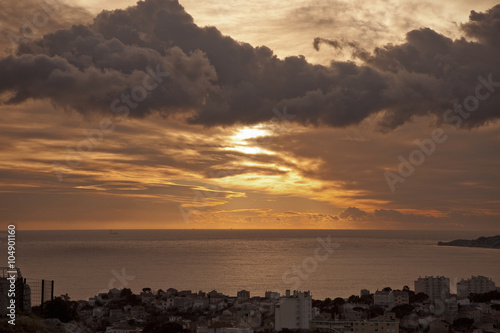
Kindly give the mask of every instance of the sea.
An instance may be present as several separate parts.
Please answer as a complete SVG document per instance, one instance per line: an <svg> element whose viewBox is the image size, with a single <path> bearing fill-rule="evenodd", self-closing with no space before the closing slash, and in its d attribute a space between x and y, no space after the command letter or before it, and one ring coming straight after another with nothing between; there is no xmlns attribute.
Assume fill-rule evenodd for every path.
<svg viewBox="0 0 500 333"><path fill-rule="evenodd" d="M398 290L407 285L412 289L417 278L427 276L445 276L450 279L452 291L456 290L456 282L474 275L482 275L491 278L500 286L500 250L490 249L437 246L437 242L491 236L500 232L443 231L319 230L194 230L123 230L17 231L16 246L16 263L27 280L54 280L54 295L68 294L73 300L83 300L113 288L129 288L137 294L144 288L202 291L217 291L233 297L241 289L250 291L252 296L263 296L267 290L283 293L288 289L310 291L314 299L321 299L359 295L361 288L373 292L388 286ZM7 263L5 239L0 239L0 261Z"/></svg>

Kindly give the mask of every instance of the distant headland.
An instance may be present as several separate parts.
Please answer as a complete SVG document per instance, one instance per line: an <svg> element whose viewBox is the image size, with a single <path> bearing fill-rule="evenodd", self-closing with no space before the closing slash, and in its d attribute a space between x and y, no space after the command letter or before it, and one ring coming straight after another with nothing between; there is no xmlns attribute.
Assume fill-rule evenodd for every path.
<svg viewBox="0 0 500 333"><path fill-rule="evenodd" d="M482 237L472 240L467 240L461 239L455 240L448 242L438 242L438 246L448 246L471 247L488 248L495 249L500 249L500 235L489 237Z"/></svg>

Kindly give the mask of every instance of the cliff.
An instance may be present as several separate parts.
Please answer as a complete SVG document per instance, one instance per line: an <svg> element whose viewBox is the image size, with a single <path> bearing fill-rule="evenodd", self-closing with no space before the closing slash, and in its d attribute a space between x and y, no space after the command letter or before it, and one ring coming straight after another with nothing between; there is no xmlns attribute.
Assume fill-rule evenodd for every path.
<svg viewBox="0 0 500 333"><path fill-rule="evenodd" d="M461 239L455 240L448 242L438 242L438 246L448 246L471 247L488 248L495 249L500 249L500 235L489 237L481 237L477 239L473 240L465 240Z"/></svg>

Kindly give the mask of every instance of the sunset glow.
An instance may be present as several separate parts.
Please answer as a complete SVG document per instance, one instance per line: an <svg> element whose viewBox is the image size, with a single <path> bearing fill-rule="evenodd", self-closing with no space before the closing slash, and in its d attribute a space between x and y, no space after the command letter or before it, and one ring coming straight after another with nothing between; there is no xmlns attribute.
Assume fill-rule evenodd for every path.
<svg viewBox="0 0 500 333"><path fill-rule="evenodd" d="M341 1L256 1L243 5L239 2L147 0L142 7L128 0L106 2L82 1L66 5L30 38L11 42L19 24L5 16L2 24L8 33L0 60L2 121L0 125L0 185L2 224L17 223L20 229L196 228L401 229L496 229L500 218L498 164L499 129L498 96L493 82L499 81L496 32L485 32L498 9L491 0L471 5L466 1L418 4L407 1L376 1L372 3ZM133 31L127 38L118 31ZM124 28L121 14L131 26ZM465 105L452 111L457 102ZM144 19L151 12L155 19Z"/></svg>

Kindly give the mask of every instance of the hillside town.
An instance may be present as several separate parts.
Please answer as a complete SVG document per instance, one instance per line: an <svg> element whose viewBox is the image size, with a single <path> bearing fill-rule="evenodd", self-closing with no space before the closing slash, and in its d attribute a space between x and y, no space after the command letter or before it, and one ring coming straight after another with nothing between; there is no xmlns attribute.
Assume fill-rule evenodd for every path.
<svg viewBox="0 0 500 333"><path fill-rule="evenodd" d="M100 293L86 301L71 301L67 295L59 297L45 303L43 311L35 307L18 320L18 325L23 325L23 320L32 322L24 326L23 332L30 332L29 325L38 327L33 332L89 333L94 332L119 333L158 333L163 332L218 333L290 332L311 332L362 333L366 332L389 333L405 332L410 333L424 332L433 333L467 332L480 333L500 333L500 290L491 279L483 276L476 276L458 281L455 294L450 293L450 279L442 276L418 277L412 289L406 286L401 290L394 290L388 287L372 292L363 288L358 295L342 298L315 300L309 291L287 291L283 294L271 290L260 296L253 296L248 290L240 290L232 297L214 290L209 292L170 289L154 291L146 287L139 294L135 294L129 289L112 289L105 293ZM5 332L17 332L12 326Z"/></svg>

